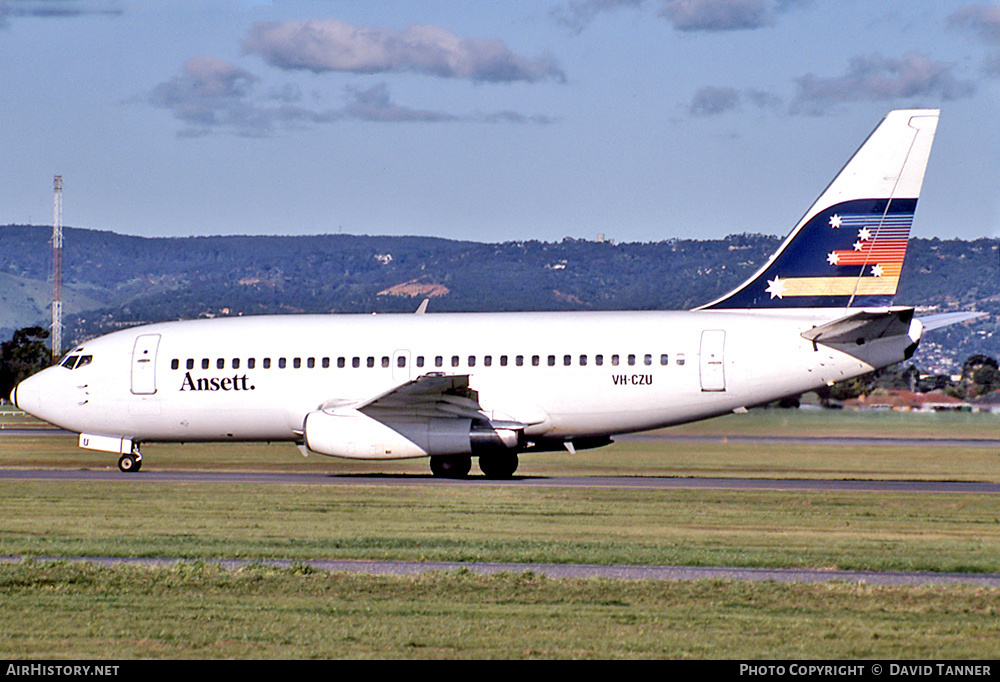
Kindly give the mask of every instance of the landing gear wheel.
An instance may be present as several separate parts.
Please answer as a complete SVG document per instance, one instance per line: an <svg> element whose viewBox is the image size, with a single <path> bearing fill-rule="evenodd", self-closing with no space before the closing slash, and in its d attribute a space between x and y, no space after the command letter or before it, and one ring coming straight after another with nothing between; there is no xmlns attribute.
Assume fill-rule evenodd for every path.
<svg viewBox="0 0 1000 682"><path fill-rule="evenodd" d="M484 475L489 479L511 479L518 466L518 459L517 454L512 454L503 453L499 454L479 456L479 466Z"/></svg>
<svg viewBox="0 0 1000 682"><path fill-rule="evenodd" d="M471 457L464 455L443 455L430 457L430 466L434 477L451 478L463 478L467 476L471 469Z"/></svg>
<svg viewBox="0 0 1000 682"><path fill-rule="evenodd" d="M139 471L141 467L141 459L134 454L123 454L118 461L118 466L121 472L130 473Z"/></svg>

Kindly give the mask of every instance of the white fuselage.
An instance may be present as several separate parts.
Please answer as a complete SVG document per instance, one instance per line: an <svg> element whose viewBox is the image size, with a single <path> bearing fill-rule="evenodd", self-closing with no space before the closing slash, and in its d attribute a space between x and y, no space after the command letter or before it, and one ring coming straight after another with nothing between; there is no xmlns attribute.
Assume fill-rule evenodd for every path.
<svg viewBox="0 0 1000 682"><path fill-rule="evenodd" d="M127 438L135 442L250 441L302 441L304 422L308 414L327 407L348 406L390 391L424 374L467 375L485 420L525 424L524 436L533 441L569 441L645 430L711 417L848 379L902 360L907 347L919 340L919 323L906 335L844 349L813 343L800 334L844 313L840 310L808 310L795 312L737 311L328 315L239 317L159 323L116 332L88 342L71 354L90 359L73 369L54 366L19 384L15 395L20 408L63 428L79 433Z"/></svg>

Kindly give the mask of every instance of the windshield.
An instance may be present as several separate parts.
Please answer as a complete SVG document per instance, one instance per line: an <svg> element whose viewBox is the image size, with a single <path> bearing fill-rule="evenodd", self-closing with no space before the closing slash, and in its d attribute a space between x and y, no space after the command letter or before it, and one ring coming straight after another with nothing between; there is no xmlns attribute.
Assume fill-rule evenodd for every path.
<svg viewBox="0 0 1000 682"><path fill-rule="evenodd" d="M58 364L63 367L71 370L83 367L90 364L92 361L93 355L69 355Z"/></svg>

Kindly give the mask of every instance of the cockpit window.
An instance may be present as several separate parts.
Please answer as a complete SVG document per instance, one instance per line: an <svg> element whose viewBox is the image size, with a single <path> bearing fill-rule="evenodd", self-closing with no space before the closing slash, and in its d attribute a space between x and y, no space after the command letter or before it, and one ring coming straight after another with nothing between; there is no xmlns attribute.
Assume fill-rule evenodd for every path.
<svg viewBox="0 0 1000 682"><path fill-rule="evenodd" d="M69 355L62 360L59 364L61 366L71 370L83 367L92 363L92 355L86 355L82 356L78 355Z"/></svg>

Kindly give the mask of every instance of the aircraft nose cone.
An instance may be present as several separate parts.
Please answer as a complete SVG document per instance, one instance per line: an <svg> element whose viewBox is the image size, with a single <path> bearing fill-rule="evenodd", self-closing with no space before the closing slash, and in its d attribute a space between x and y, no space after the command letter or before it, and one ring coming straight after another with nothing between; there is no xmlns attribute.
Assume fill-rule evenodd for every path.
<svg viewBox="0 0 1000 682"><path fill-rule="evenodd" d="M39 408L40 401L40 397L36 382L29 378L17 384L11 394L11 400L20 410L36 416Z"/></svg>

